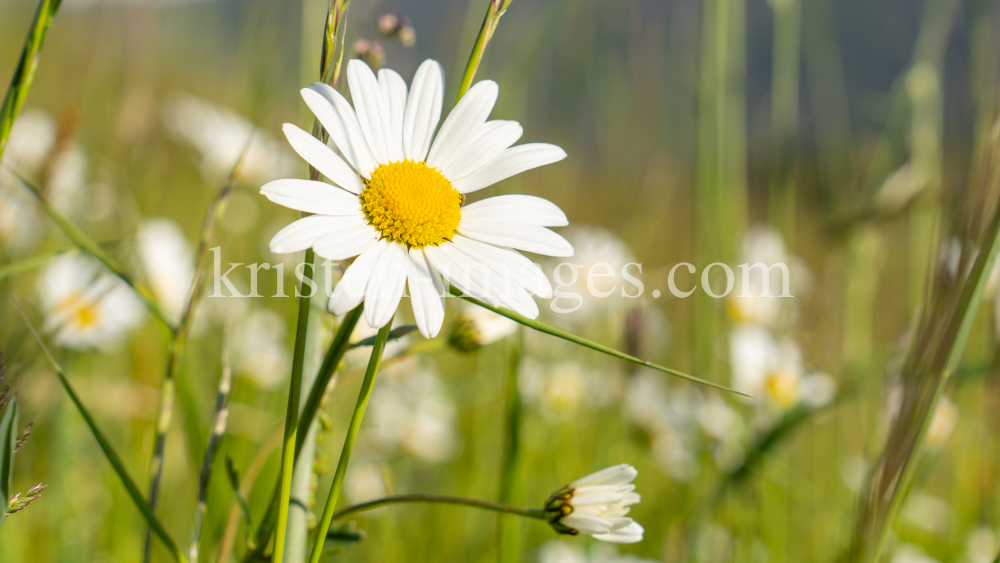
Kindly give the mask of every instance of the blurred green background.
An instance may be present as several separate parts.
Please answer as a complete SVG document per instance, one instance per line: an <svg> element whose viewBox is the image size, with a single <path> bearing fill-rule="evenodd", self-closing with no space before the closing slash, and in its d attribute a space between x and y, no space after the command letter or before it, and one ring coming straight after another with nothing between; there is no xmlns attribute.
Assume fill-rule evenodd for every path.
<svg viewBox="0 0 1000 563"><path fill-rule="evenodd" d="M951 236L968 230L962 211L974 205L978 139L991 127L996 105L1000 6L988 0L625 0L513 0L476 77L496 79L502 92L492 117L521 121L525 142L555 142L570 154L563 162L507 180L483 194L528 193L548 198L566 211L579 265L642 263L643 297L588 300L577 313L558 315L541 302L542 320L642 357L729 386L753 361L754 341L790 352L765 371L756 401L742 401L525 330L468 353L448 345L448 331L463 305L450 298L445 329L433 345L414 334L388 351L399 358L381 376L348 474L343 505L390 494L424 492L494 499L499 495L505 435L505 371L513 347L525 342L519 380L524 409L514 502L535 507L565 483L611 464L633 463L643 500L630 514L647 529L643 543L615 548L586 537L561 538L539 521L512 521L503 537L518 536L508 560L560 563L656 560L697 563L838 561L850 547L862 478L882 450L898 398L899 361L929 281L948 269ZM307 173L279 132L286 121L308 129L312 120L297 91L316 79L326 3L319 1L64 0L43 50L37 78L25 107L51 138L41 162L28 172L67 214L149 286L158 282L143 263L139 226L153 218L169 218L195 247L204 215L255 126L255 146L217 230L222 262L286 262L284 288L290 294L296 260L269 253L266 242L297 215L257 195L266 180ZM203 300L182 363L159 514L171 534L186 547L195 510L197 477L209 431L227 320L235 377L229 425L218 454L201 546L203 561L237 561L246 544L223 461L230 456L248 488L251 513L259 519L277 474L296 300L276 297L273 270L260 272L260 299ZM2 277L0 336L10 384L21 400L21 420L36 423L17 459L15 491L46 483L42 498L6 521L0 533L0 562L128 562L139 559L146 527L5 296L17 294L38 326L47 313L39 288L45 267ZM990 563L1000 549L998 385L992 293L987 295L963 361L932 421L927 454L885 550L886 561ZM58 359L139 483L145 487L168 333L148 314L109 350L59 350ZM353 1L346 28L349 57L360 40L378 41L385 63L408 79L426 57L439 60L446 70L447 112L487 3L450 0L381 2ZM346 561L496 561L500 542L496 514L449 506L410 505L380 509L354 518L367 537L334 557ZM737 264L759 256L791 264L793 297L746 312L734 299L671 296L666 277L677 262ZM16 182L0 181L3 266L72 247ZM367 359L362 351L349 356L327 403L316 466L319 497L325 497ZM35 6L22 0L0 0L0 78L11 75ZM407 18L416 34L412 47L378 32L377 17L384 12ZM31 131L12 136L10 152L31 142ZM405 298L396 324L410 323ZM679 270L682 289L699 281ZM57 165L70 150L77 164ZM231 274L245 292L249 277ZM158 544L153 560L169 560Z"/></svg>

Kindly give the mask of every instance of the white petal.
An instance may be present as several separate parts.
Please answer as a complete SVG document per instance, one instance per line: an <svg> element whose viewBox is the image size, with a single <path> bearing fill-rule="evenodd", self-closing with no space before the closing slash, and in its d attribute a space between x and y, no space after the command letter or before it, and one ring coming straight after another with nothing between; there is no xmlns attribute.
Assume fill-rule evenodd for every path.
<svg viewBox="0 0 1000 563"><path fill-rule="evenodd" d="M434 338L439 332L443 323L445 308L444 286L440 275L430 267L420 249L409 249L407 280L412 307L417 326L424 338Z"/></svg>
<svg viewBox="0 0 1000 563"><path fill-rule="evenodd" d="M512 248L544 255L559 257L572 257L574 252L571 244L561 236L545 228L533 224L514 222L510 220L490 219L467 219L462 216L458 229L458 233L479 241L499 246Z"/></svg>
<svg viewBox="0 0 1000 563"><path fill-rule="evenodd" d="M285 124L283 130L293 148L301 157L332 182L341 187L356 194L360 194L364 187L356 172L349 167L336 153L321 141L293 124Z"/></svg>
<svg viewBox="0 0 1000 563"><path fill-rule="evenodd" d="M402 77L394 71L389 69L381 69L378 74L378 82L384 107L387 111L387 135L386 140L389 162L398 162L404 160L403 141L403 125L407 99L407 86Z"/></svg>
<svg viewBox="0 0 1000 563"><path fill-rule="evenodd" d="M494 106L500 90L494 81L484 80L473 86L458 103L446 119L432 145L426 162L430 167L439 169L451 162L476 138Z"/></svg>
<svg viewBox="0 0 1000 563"><path fill-rule="evenodd" d="M387 106L383 101L378 81L371 69L367 64L357 59L349 61L348 70L348 81L353 102L360 126L371 152L379 163L384 164L389 163L389 154L387 140L387 134L389 127L389 114Z"/></svg>
<svg viewBox="0 0 1000 563"><path fill-rule="evenodd" d="M520 287L544 299L550 299L553 295L553 290L551 284L540 267L516 251L481 242L461 235L456 235L452 241L461 243L462 251L475 259L485 263L491 264L493 268L506 268L510 273L512 279L518 279Z"/></svg>
<svg viewBox="0 0 1000 563"><path fill-rule="evenodd" d="M644 530L642 526L636 522L633 521L628 524L611 532L603 534L594 534L593 538L606 542L624 544L640 542L643 538Z"/></svg>
<svg viewBox="0 0 1000 563"><path fill-rule="evenodd" d="M487 246L457 234L451 243L443 243L442 247L452 246L467 256L473 261L487 268L488 277L484 283L488 293L495 294L500 298L503 305L520 314L532 319L537 317L539 312L537 305L524 288L522 277L516 270L509 267L504 263L492 260L490 254L479 252L479 246Z"/></svg>
<svg viewBox="0 0 1000 563"><path fill-rule="evenodd" d="M502 121L498 120L488 122L481 127L478 137L448 163L441 163L440 167L444 175L452 181L461 179L479 170L520 139L523 133L523 129L517 121Z"/></svg>
<svg viewBox="0 0 1000 563"><path fill-rule="evenodd" d="M435 61L428 59L418 68L412 82L405 111L403 133L404 157L417 161L425 161L434 133L440 120L442 110L444 90L444 74L441 65Z"/></svg>
<svg viewBox="0 0 1000 563"><path fill-rule="evenodd" d="M302 96L307 105L321 123L331 139L354 169L365 178L370 178L372 172L378 167L379 163L372 154L361 130L355 111L341 94L325 83L318 82L301 91Z"/></svg>
<svg viewBox="0 0 1000 563"><path fill-rule="evenodd" d="M406 247L399 243L389 243L386 249L382 253L375 265L365 293L365 310L366 320L371 328L381 328L391 321L393 316L397 309L405 287L407 264L409 260Z"/></svg>
<svg viewBox="0 0 1000 563"><path fill-rule="evenodd" d="M466 219L495 219L516 220L520 222L526 222L546 227L561 227L570 224L564 212L555 204L545 199L535 196L515 194L517 195L504 195L487 198L464 206L461 210L461 218Z"/></svg>
<svg viewBox="0 0 1000 563"><path fill-rule="evenodd" d="M592 505L611 505L621 501L622 495L612 492L605 492L582 494L575 492L572 499L572 503L574 507Z"/></svg>
<svg viewBox="0 0 1000 563"><path fill-rule="evenodd" d="M490 186L503 180L531 169L560 161L566 157L565 151L557 146L544 143L530 143L512 147L505 150L494 159L472 174L453 182L455 189L462 193L469 193Z"/></svg>
<svg viewBox="0 0 1000 563"><path fill-rule="evenodd" d="M347 270L336 286L329 302L328 309L333 314L338 315L348 312L364 301L367 288L374 265L384 250L388 247L388 243L384 241L378 241L374 247L361 254Z"/></svg>
<svg viewBox="0 0 1000 563"><path fill-rule="evenodd" d="M314 242L313 249L317 255L330 260L343 260L360 254L374 246L380 235L375 228L366 223L326 234Z"/></svg>
<svg viewBox="0 0 1000 563"><path fill-rule="evenodd" d="M576 489L583 487L618 484L626 484L631 482L638 474L637 470L632 466L628 464L620 464L600 470L576 480L569 484L569 487Z"/></svg>
<svg viewBox="0 0 1000 563"><path fill-rule="evenodd" d="M581 514L574 512L562 518L560 522L569 527L588 534L602 534L610 531L612 525L610 521L597 516Z"/></svg>
<svg viewBox="0 0 1000 563"><path fill-rule="evenodd" d="M277 233L270 241L269 248L273 253L287 253L296 252L311 247L317 239L329 233L353 226L361 225L364 221L364 216L359 214L350 216L337 216L315 215L300 219L292 223Z"/></svg>
<svg viewBox="0 0 1000 563"><path fill-rule="evenodd" d="M360 202L358 197L345 190L322 182L296 179L283 179L270 182L261 188L261 193L274 203L293 209L310 213L316 213L324 215L355 215L361 212Z"/></svg>
<svg viewBox="0 0 1000 563"><path fill-rule="evenodd" d="M424 253L431 266L441 274L444 279L468 295L497 307L502 304L495 287L491 287L487 280L486 273L488 266L474 260L455 248L451 245L429 246L423 248Z"/></svg>

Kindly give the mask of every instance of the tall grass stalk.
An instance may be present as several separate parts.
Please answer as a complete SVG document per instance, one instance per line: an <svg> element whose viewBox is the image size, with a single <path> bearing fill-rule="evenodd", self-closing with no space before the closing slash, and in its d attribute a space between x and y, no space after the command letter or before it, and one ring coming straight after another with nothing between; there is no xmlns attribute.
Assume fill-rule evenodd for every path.
<svg viewBox="0 0 1000 563"><path fill-rule="evenodd" d="M322 556L323 548L333 517L346 472L357 436L370 398L376 376L378 372L392 323L391 319L379 331L373 346L365 376L360 390L358 400L349 425L336 470L327 498L322 516L317 529L316 537L309 560L310 563L319 563Z"/></svg>
<svg viewBox="0 0 1000 563"><path fill-rule="evenodd" d="M247 141L241 154L231 169L226 182L213 200L204 218L195 259L195 272L181 316L171 334L164 376L161 385L156 421L154 445L150 462L148 500L154 511L158 505L160 485L162 477L167 437L171 426L173 407L176 395L176 377L180 370L183 350L191 325L194 309L201 296L201 286L207 267L208 255L216 223L220 220L224 213L228 199L234 187L245 157L252 143L252 138ZM150 561L152 554L151 530L147 530L143 555L143 562Z"/></svg>
<svg viewBox="0 0 1000 563"><path fill-rule="evenodd" d="M501 503L468 498L442 495L420 494L411 494L407 495L397 495L374 500L346 507L334 515L333 521L339 520L349 515L393 504L410 503L429 503L448 504L473 507L489 510L506 514L510 514L542 520L546 519L544 509L529 508Z"/></svg>
<svg viewBox="0 0 1000 563"><path fill-rule="evenodd" d="M61 0L41 0L36 11L30 30L22 48L22 52L9 87L6 93L3 104L0 108L0 161L1 161L14 123L26 99L32 85L39 62L40 52L50 26L57 11L61 4Z"/></svg>
<svg viewBox="0 0 1000 563"><path fill-rule="evenodd" d="M481 27L462 78L456 98L456 103L464 96L471 86L475 75L484 55L486 47L491 39L499 22L500 17L506 12L512 0L489 0L487 10Z"/></svg>
<svg viewBox="0 0 1000 563"><path fill-rule="evenodd" d="M223 354L222 369L217 390L216 402L210 435L199 475L198 486L198 501L196 509L194 528L189 548L189 556L191 563L197 563L199 559L199 547L201 535L208 499L208 490L214 466L214 462L219 443L226 430L229 411L229 402L232 380L232 371L229 359L229 331L227 326L223 340Z"/></svg>
<svg viewBox="0 0 1000 563"><path fill-rule="evenodd" d="M156 517L152 508L139 490L120 457L98 426L95 420L72 386L63 370L46 346L35 328L28 318L16 297L12 295L12 299L18 312L41 349L46 360L59 379L60 383L87 425L102 451L104 457L108 460L132 501L155 534L165 545L172 559L178 563L187 563L186 558L163 526Z"/></svg>
<svg viewBox="0 0 1000 563"><path fill-rule="evenodd" d="M878 561L889 531L912 484L917 471L920 455L935 408L946 384L957 368L963 353L1000 245L1000 205L995 192L1000 184L1000 120L994 120L994 126L985 142L983 175L974 179L982 184L970 191L975 199L992 202L989 222L982 235L968 240L960 259L959 280L951 283L944 274L936 277L916 330L902 374L904 392L900 408L862 502L857 522L851 560L869 563ZM971 262L971 267L965 277L961 274ZM982 206L976 205L975 212L981 212Z"/></svg>

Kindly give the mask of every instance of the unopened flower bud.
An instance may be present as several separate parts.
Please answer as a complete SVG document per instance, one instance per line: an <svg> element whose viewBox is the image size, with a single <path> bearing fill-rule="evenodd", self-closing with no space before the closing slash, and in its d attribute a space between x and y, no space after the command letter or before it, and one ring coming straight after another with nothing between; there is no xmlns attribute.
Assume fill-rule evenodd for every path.
<svg viewBox="0 0 1000 563"><path fill-rule="evenodd" d="M545 504L546 519L556 532L569 535L588 534L599 540L615 543L636 543L642 540L644 528L627 515L631 506L640 502L641 498L631 481L638 475L636 469L629 464L620 464L594 473L577 480L553 493Z"/></svg>

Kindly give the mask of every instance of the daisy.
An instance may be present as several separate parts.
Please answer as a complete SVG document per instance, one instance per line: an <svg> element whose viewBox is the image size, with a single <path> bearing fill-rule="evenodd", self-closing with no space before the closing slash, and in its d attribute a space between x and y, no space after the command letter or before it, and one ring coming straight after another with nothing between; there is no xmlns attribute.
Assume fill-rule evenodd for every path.
<svg viewBox="0 0 1000 563"><path fill-rule="evenodd" d="M52 335L57 345L76 350L113 348L130 330L138 326L143 317L143 305L129 287L118 278L104 271L95 260L79 255L64 255L53 260L41 279L40 292L43 306L47 314L43 329Z"/></svg>
<svg viewBox="0 0 1000 563"><path fill-rule="evenodd" d="M593 535L595 539L615 543L636 543L642 540L644 528L627 515L631 506L639 503L641 499L632 482L639 472L632 466L625 463L603 469L575 481L555 492L548 500L545 507L547 520L556 531L563 534L577 535L581 533Z"/></svg>
<svg viewBox="0 0 1000 563"><path fill-rule="evenodd" d="M179 320L186 305L194 275L194 253L179 224L167 218L155 218L144 221L140 226L136 237L139 243L140 256L155 294L166 314L174 321Z"/></svg>
<svg viewBox="0 0 1000 563"><path fill-rule="evenodd" d="M418 68L410 88L395 71L384 69L376 76L362 61L352 60L348 66L348 81L355 107L330 86L318 82L301 91L304 99L343 156L295 125L286 124L283 129L294 150L334 184L290 179L268 183L260 191L273 202L314 215L293 222L271 239L270 248L275 253L297 252L311 247L320 256L334 261L357 257L334 290L328 308L334 314L343 314L364 302L367 324L378 329L391 320L407 285L418 329L428 339L439 333L444 317L444 281L492 306L504 306L533 319L539 312L531 294L550 299L553 288L541 270L517 250L553 256L572 256L573 248L565 239L545 227L568 225L567 217L556 205L537 197L521 195L496 196L463 206L467 195L525 171L561 160L567 155L557 146L539 143L512 146L522 135L522 128L516 121L487 121L498 96L498 84L485 79L471 88L439 128L444 90L442 65L429 59Z"/></svg>

